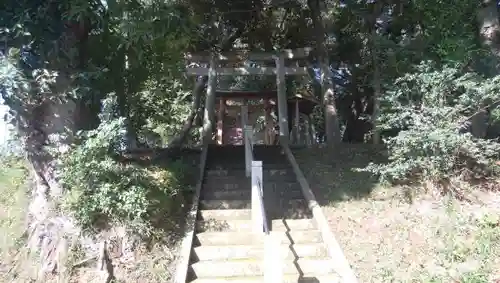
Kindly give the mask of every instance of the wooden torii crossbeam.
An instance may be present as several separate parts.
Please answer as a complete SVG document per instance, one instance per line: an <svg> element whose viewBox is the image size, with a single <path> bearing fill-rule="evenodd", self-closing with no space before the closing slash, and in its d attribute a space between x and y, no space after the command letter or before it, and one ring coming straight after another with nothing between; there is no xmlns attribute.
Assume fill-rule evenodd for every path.
<svg viewBox="0 0 500 283"><path fill-rule="evenodd" d="M308 57L311 53L313 49L308 47L304 48L294 49L286 49L281 51L267 52L251 52L243 50L228 52L221 54L215 54L215 59L219 61L234 62L238 62L246 60L257 61L274 61L276 56L282 56L286 59L303 59ZM184 57L187 61L209 63L211 56L212 56L210 52L200 52L195 54L191 53L186 53Z"/></svg>
<svg viewBox="0 0 500 283"><path fill-rule="evenodd" d="M230 76L253 75L277 75L277 70L273 67L263 67L259 68L251 67L237 67L233 68L221 67L216 69L217 74L223 76ZM308 75L307 68L303 67L285 67L284 71L285 75ZM187 69L187 75L203 76L207 76L209 68L197 67Z"/></svg>
<svg viewBox="0 0 500 283"><path fill-rule="evenodd" d="M214 55L217 62L224 63L240 63L246 61L246 60L260 62L265 62L276 61L280 58L283 60L297 60L307 58L313 49L310 48L302 48L294 50L289 49L276 52L254 52L238 51ZM277 68L273 67L217 67L216 71L218 75L230 76L237 75L277 75ZM195 63L209 63L211 55L207 52L192 54L191 53L185 54L185 58L188 62ZM307 68L305 67L285 67L284 70L285 75L308 75ZM198 67L191 68L187 68L187 75L205 76L208 75L208 68Z"/></svg>
<svg viewBox="0 0 500 283"><path fill-rule="evenodd" d="M285 75L308 75L306 66L298 67L285 67L285 60L292 61L306 58L311 54L312 48L307 47L293 50L289 49L273 52L257 52L237 51L220 54L204 52L193 54L185 54L187 66L193 63L202 64L209 64L209 67L192 67L186 69L187 74L193 76L208 76L208 82L203 131L203 137L207 143L211 136L211 130L215 122L215 105L216 79L218 75L229 76L254 75L276 75L279 121L279 127L280 141L287 144L289 140L288 125L288 118ZM275 62L275 67L233 67L219 66L225 64L236 64L245 62L246 60L253 61L257 63L270 62Z"/></svg>

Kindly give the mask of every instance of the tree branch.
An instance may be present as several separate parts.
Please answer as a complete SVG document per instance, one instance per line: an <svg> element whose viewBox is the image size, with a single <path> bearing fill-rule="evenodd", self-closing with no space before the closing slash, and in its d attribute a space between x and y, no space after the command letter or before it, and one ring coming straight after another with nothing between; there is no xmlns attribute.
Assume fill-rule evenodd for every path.
<svg viewBox="0 0 500 283"><path fill-rule="evenodd" d="M189 133L194 123L198 110L201 106L201 98L206 84L208 80L208 76L203 76L198 79L193 90L192 95L194 96L189 116L187 118L181 131L178 136L173 139L169 143L167 147L179 147L186 142ZM231 48L235 40L243 34L244 30L242 29L238 29L231 35L224 39L221 45L221 50L225 51Z"/></svg>

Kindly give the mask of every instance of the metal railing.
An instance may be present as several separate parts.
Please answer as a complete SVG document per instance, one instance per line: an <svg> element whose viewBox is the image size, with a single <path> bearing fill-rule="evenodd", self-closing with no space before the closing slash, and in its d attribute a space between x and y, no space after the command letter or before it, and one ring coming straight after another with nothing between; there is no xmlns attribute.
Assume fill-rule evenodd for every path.
<svg viewBox="0 0 500 283"><path fill-rule="evenodd" d="M253 128L250 126L246 126L245 124L243 131L243 135L245 151L245 161L246 175L247 177L251 177L252 169L252 161L254 160L253 151Z"/></svg>
<svg viewBox="0 0 500 283"><path fill-rule="evenodd" d="M247 177L250 177L251 183L251 204L252 224L254 232L260 233L267 228L267 221L264 207L262 179L262 161L258 161L254 160L253 147L253 130L251 126L245 126L244 129L245 162L246 173Z"/></svg>
<svg viewBox="0 0 500 283"><path fill-rule="evenodd" d="M270 231L264 205L263 188L263 170L262 161L258 161L254 160L253 145L253 128L250 126L244 126L245 161L247 177L251 177L251 202L251 210L253 230L257 234L264 233L264 282L267 283L278 283L282 282L281 240L278 235L274 235L270 234Z"/></svg>

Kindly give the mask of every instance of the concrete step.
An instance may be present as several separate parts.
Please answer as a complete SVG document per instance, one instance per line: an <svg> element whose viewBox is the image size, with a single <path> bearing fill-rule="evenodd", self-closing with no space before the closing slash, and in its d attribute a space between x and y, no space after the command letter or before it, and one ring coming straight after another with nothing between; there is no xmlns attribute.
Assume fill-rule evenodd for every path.
<svg viewBox="0 0 500 283"><path fill-rule="evenodd" d="M259 245L237 245L215 246L210 246L204 245L194 248L194 255L196 259L200 261L213 260L226 260L249 259L264 259L264 244ZM312 243L310 244L295 244L291 245L283 244L279 247L279 251L283 259L294 260L296 257L301 258L316 258L327 257L327 251L323 243Z"/></svg>
<svg viewBox="0 0 500 283"><path fill-rule="evenodd" d="M196 231L201 232L212 231L210 232L221 231L248 232L252 232L252 224L250 220L198 220L196 223Z"/></svg>
<svg viewBox="0 0 500 283"><path fill-rule="evenodd" d="M217 170L206 170L207 176L246 176L245 170L225 169L221 169ZM290 175L294 175L292 168L291 167L287 169L267 169L263 168L263 174L266 175L270 176L274 176L279 175L277 176Z"/></svg>
<svg viewBox="0 0 500 283"><path fill-rule="evenodd" d="M200 209L247 209L251 208L251 201L250 199L246 200L234 200L212 199L201 199L200 202Z"/></svg>
<svg viewBox="0 0 500 283"><path fill-rule="evenodd" d="M265 203L266 211L268 219L291 219L312 218L312 214L307 205L304 199L287 200L282 198L278 199L274 198L270 199L265 198ZM208 199L200 200L200 211L207 210L232 210L251 209L251 199L241 200L230 200ZM207 219L206 216L201 215L201 219ZM231 220L234 217L229 218L223 218Z"/></svg>
<svg viewBox="0 0 500 283"><path fill-rule="evenodd" d="M238 162L224 161L212 161L208 163L207 163L206 167L207 171L216 170L245 170L245 166L244 159L242 156L242 159L237 161ZM263 170L286 170L290 169L290 166L286 163L279 161L281 162L269 162L263 161Z"/></svg>
<svg viewBox="0 0 500 283"><path fill-rule="evenodd" d="M301 204L301 207L297 206L293 207L289 205L281 206L283 205L276 205L269 207L271 205L265 205L268 207L266 211L267 213L267 217L274 220L277 219L302 219L306 218L308 219L313 217L312 213L309 209L305 204Z"/></svg>
<svg viewBox="0 0 500 283"><path fill-rule="evenodd" d="M233 245L263 245L265 237L261 234L232 232L204 232L202 233L197 233L195 237L195 244L200 245L212 245L216 246ZM318 243L322 243L321 233L317 230L298 230L296 231L291 231L287 233L283 231L272 231L271 234L279 236L282 244L305 244L309 243L313 244Z"/></svg>
<svg viewBox="0 0 500 283"><path fill-rule="evenodd" d="M222 177L220 178L213 177L209 177L204 179L203 186L203 191L212 190L249 190L251 187L251 183L250 179L244 178L243 177L239 179Z"/></svg>
<svg viewBox="0 0 500 283"><path fill-rule="evenodd" d="M285 193L291 191L301 191L301 187L299 183L298 182L294 180L293 182L288 182L278 181L276 182L264 181L264 187L263 187L265 192L273 191L274 192Z"/></svg>
<svg viewBox="0 0 500 283"><path fill-rule="evenodd" d="M264 262L260 259L256 260L252 259L245 259L243 260L217 261L201 261L191 265L192 270L196 278L225 277L261 276L264 276ZM295 263L291 260L284 260L282 267L283 274L292 274L297 275L301 273L308 277L311 273L316 276L334 273L333 264L332 260L328 259L322 259L300 258Z"/></svg>
<svg viewBox="0 0 500 283"><path fill-rule="evenodd" d="M198 232L215 231L224 231L247 232L252 232L253 229L251 220L217 220L212 219L208 220L198 220L196 223L196 229ZM316 229L315 224L312 219L285 219L286 226L283 222L283 220L272 220L270 228L271 231L287 231L287 229L292 230L305 230Z"/></svg>
<svg viewBox="0 0 500 283"><path fill-rule="evenodd" d="M244 145L233 146L229 146L225 145L227 146L210 147L208 152L208 156L214 158L220 159L223 158L230 158L234 156L238 156L239 155L244 156L245 149ZM277 158L279 157L283 158L287 157L282 153L282 148L278 146L274 146L254 145L253 148L254 157L259 158L273 157Z"/></svg>
<svg viewBox="0 0 500 283"><path fill-rule="evenodd" d="M234 152L225 152L209 153L207 156L207 161L213 163L222 163L226 162L227 163L231 162L235 163L244 162L245 155L245 151L238 151ZM288 160L286 156L280 152L261 152L261 153L254 151L253 160L259 160L265 163L277 162L281 163L288 164Z"/></svg>
<svg viewBox="0 0 500 283"><path fill-rule="evenodd" d="M203 188L199 196L203 199L214 199L237 200L251 200L251 188L245 189L229 190L217 189ZM264 199L270 199L274 201L276 198L279 199L291 200L292 199L302 199L303 195L302 191L298 188L290 189L284 188L280 188L264 187Z"/></svg>
<svg viewBox="0 0 500 283"><path fill-rule="evenodd" d="M200 209L247 209L251 208L251 200L235 200L213 199L200 199ZM281 198L275 202L273 201L271 208L275 207L279 207L287 209L291 209L298 208L303 209L307 207L307 203L302 197L295 199L289 199ZM269 210L269 204L265 206Z"/></svg>
<svg viewBox="0 0 500 283"><path fill-rule="evenodd" d="M207 178L219 177L220 178L225 177L229 177L241 179L246 177L246 170L222 169L219 170L207 170L206 173ZM266 179L270 178L272 179L277 178L281 178L290 179L295 181L296 176L291 168L285 169L269 169L263 168L263 178Z"/></svg>
<svg viewBox="0 0 500 283"><path fill-rule="evenodd" d="M281 220L277 219L279 220L272 220L270 230L273 231L283 231L292 230L290 231L299 230L306 230L317 229L313 219L291 219Z"/></svg>
<svg viewBox="0 0 500 283"><path fill-rule="evenodd" d="M211 157L220 157L229 158L236 154L244 154L245 150L244 145L240 145L233 148L229 148L225 146L222 148L216 148L209 150L208 154L209 153ZM282 149L277 147L273 148L263 148L258 145L254 145L253 150L254 156L259 157L274 156L278 157L280 156L284 156L282 153Z"/></svg>
<svg viewBox="0 0 500 283"><path fill-rule="evenodd" d="M245 170L245 163L244 154L236 155L232 157L213 157L215 158L208 157L207 162L207 168L210 170L236 170ZM259 158L255 156L253 160L262 161L263 167L264 170L271 169L290 169L290 165L287 159L279 157L268 156Z"/></svg>
<svg viewBox="0 0 500 283"><path fill-rule="evenodd" d="M301 277L296 275L284 275L282 283L340 283L341 279L339 275L332 273L333 274L319 275L311 275L307 277L305 276ZM264 283L264 276L253 276L251 277L236 277L214 278L201 278L190 282L192 283Z"/></svg>
<svg viewBox="0 0 500 283"><path fill-rule="evenodd" d="M205 179L203 185L203 191L210 190L247 190L251 188L251 181L245 177L240 178L226 177L211 177ZM273 190L271 191L278 191L301 190L300 184L294 179L288 181L286 180L275 180L273 181L264 179L264 190L266 191Z"/></svg>
<svg viewBox="0 0 500 283"><path fill-rule="evenodd" d="M231 190L213 189L208 188L204 187L200 193L200 197L203 199L214 199L237 200L251 200L251 192L250 188L244 190L244 189Z"/></svg>
<svg viewBox="0 0 500 283"><path fill-rule="evenodd" d="M199 210L200 221L201 220L206 220L210 219L221 220L250 220L251 218L251 209L217 209L213 210Z"/></svg>

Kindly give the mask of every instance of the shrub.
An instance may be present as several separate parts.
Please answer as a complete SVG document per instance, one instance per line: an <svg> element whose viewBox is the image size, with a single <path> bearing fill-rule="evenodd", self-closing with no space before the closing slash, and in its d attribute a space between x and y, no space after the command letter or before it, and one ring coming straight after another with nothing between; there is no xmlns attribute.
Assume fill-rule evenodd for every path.
<svg viewBox="0 0 500 283"><path fill-rule="evenodd" d="M133 163L120 161L118 149L125 130L125 121L122 117L101 123L97 129L86 132L80 144L74 148L65 156L62 169L62 182L68 190L62 207L69 213L85 228L95 230L110 224L119 224L130 228L141 234L149 234L159 218L164 219L170 214L175 212L175 208L180 207L179 196L182 186L184 166L181 161L170 163L168 168L161 168L157 166L143 167Z"/></svg>
<svg viewBox="0 0 500 283"><path fill-rule="evenodd" d="M438 69L426 62L420 66L417 72L400 77L383 99L380 123L384 130L399 128L399 135L385 139L387 145L389 162L385 164L370 164L365 170L378 174L383 181L398 182L406 180L419 181L428 180L442 182L456 176L466 176L476 178L483 178L498 175L498 167L497 163L500 146L496 140L491 140L475 138L469 133L460 133L459 129L468 119L472 115L489 101L498 101L500 97L498 89L500 86L498 77L489 79L485 79L474 73L461 73L460 68L450 67Z"/></svg>

